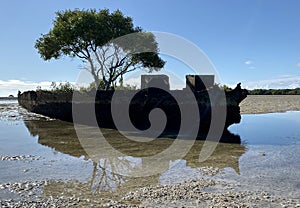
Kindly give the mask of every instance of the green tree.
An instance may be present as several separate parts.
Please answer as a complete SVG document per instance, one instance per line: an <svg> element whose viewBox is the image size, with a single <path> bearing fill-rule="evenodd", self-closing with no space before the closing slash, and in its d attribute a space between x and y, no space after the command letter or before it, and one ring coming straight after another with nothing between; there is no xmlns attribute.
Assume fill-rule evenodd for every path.
<svg viewBox="0 0 300 208"><path fill-rule="evenodd" d="M57 14L53 24L53 28L46 34L42 35L36 42L35 46L41 56L44 60L57 59L64 55L67 56L80 58L85 64L86 68L92 75L97 86L103 86L104 89L107 90L118 81L123 79L124 74L137 69L146 68L149 72L161 69L165 63L158 55L158 47L153 33L143 32L141 28L133 26L132 18L124 16L120 10L111 13L106 9L98 11L94 10L68 10L55 13ZM135 32L134 37L125 39L127 41L118 40L118 38ZM100 84L103 82L104 86ZM142 53L137 52L142 51Z"/></svg>

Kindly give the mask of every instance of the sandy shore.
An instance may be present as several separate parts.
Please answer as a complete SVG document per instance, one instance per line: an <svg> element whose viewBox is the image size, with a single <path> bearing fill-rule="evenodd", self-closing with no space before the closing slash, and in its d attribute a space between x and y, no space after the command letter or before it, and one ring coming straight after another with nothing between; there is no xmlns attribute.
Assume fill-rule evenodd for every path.
<svg viewBox="0 0 300 208"><path fill-rule="evenodd" d="M61 193L52 195L42 196L37 192L52 181L29 182L19 183L10 183L0 185L0 189L8 189L10 192L18 194L21 198L15 199L0 200L0 207L84 207L175 207L199 207L204 208L209 207L213 208L226 207L248 208L255 207L274 207L295 208L300 207L300 200L296 199L291 199L278 195L274 195L264 191L251 191L247 190L239 191L234 190L236 185L222 181L206 179L188 181L171 185L167 185L147 186L130 191L126 193L120 194L115 198L99 196L96 194L85 196L86 193L82 190L77 192L72 196L65 195ZM64 187L67 189L71 187Z"/></svg>
<svg viewBox="0 0 300 208"><path fill-rule="evenodd" d="M300 95L248 95L248 96L245 100L244 99L240 105L241 110L241 114L255 114L268 113L275 112L296 111L300 111Z"/></svg>

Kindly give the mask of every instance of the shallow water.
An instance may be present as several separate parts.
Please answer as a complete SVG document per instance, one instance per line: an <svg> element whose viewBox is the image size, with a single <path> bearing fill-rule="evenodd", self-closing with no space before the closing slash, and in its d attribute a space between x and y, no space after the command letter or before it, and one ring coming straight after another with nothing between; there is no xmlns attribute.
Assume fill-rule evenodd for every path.
<svg viewBox="0 0 300 208"><path fill-rule="evenodd" d="M72 124L56 120L51 120L38 115L29 113L18 106L16 102L0 102L0 156L7 156L24 155L26 159L16 160L0 160L1 171L0 176L0 184L11 182L36 181L48 179L53 181L44 187L43 193L51 195L63 192L71 195L75 192L110 194L121 192L148 185L169 184L185 181L185 180L212 177L220 180L231 181L240 185L237 189L246 190L264 190L295 198L300 197L300 112L294 112L254 115L243 115L241 124L231 126L230 131L241 136L242 144L219 144L212 155L205 162L199 162L199 154L204 142L197 140L184 158L177 156L181 149L175 149L172 154L151 166L151 170L158 170L156 174L143 177L134 177L138 171L149 171L149 166L147 158L162 152L173 144L173 139L163 138L147 143L131 142L127 140L115 130L103 129L101 131L110 145L121 152L123 156L116 155L107 150L101 142L94 145L86 144L78 138ZM80 126L82 132L86 133L86 138L97 133L92 127ZM0 191L0 198L12 197ZM209 170L202 167L211 167Z"/></svg>
<svg viewBox="0 0 300 208"><path fill-rule="evenodd" d="M254 189L261 189L281 195L288 196L291 198L300 198L300 118L300 111L293 111L295 112L276 113L249 115L242 115L242 120L241 124L231 126L229 129L233 132L240 135L247 150L239 159L239 164L240 174L238 175L231 171L224 172L224 174L220 177L239 182L243 188Z"/></svg>

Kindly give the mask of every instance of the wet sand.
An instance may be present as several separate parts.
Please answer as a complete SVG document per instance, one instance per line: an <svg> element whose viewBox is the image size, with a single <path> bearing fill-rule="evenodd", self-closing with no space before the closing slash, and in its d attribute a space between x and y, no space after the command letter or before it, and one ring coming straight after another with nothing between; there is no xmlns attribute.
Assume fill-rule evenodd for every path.
<svg viewBox="0 0 300 208"><path fill-rule="evenodd" d="M300 111L300 95L248 95L248 96L245 100L244 99L240 105L241 110L241 114L255 114L270 113L275 112L296 111Z"/></svg>

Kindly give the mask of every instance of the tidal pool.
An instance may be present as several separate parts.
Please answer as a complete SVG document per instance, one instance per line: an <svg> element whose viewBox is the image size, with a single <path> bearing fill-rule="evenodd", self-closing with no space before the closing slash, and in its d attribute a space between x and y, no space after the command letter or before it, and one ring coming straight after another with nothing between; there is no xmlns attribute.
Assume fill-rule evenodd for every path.
<svg viewBox="0 0 300 208"><path fill-rule="evenodd" d="M239 159L239 164L240 174L237 174L231 171L225 171L221 177L237 181L241 184L241 188L246 189L259 189L264 190L281 195L288 196L292 198L300 198L300 111L289 111L291 112L278 113L242 115L242 121L240 124L231 126L229 131L239 134L247 150Z"/></svg>
<svg viewBox="0 0 300 208"><path fill-rule="evenodd" d="M151 168L161 170L156 174L148 175L144 177L134 177L136 172L146 168L147 157L158 154L171 146L174 140L167 138L161 138L150 142L140 143L127 141L115 130L105 129L101 130L106 140L112 147L125 155L121 157L117 155L104 153L109 151L97 147L105 147L101 143L96 145L84 146L78 138L74 126L70 123L57 120L53 120L27 112L18 106L16 102L0 101L0 165L1 169L0 178L0 184L11 182L38 181L44 180L51 181L44 186L42 193L46 195L74 195L74 193L86 194L117 195L121 192L127 192L138 187L143 187L149 185L172 184L192 179L211 178L233 182L239 185L232 189L241 190L263 190L299 199L300 191L300 112L294 112L252 115L243 115L241 124L231 126L230 131L241 136L242 144L218 144L213 154L204 162L199 162L199 154L203 145L204 141L196 141L188 153L183 157L176 157L180 149L174 151L172 157L166 158ZM81 125L80 129L88 135L95 133L91 127ZM0 199L12 198L7 192L0 190ZM209 188L213 191L217 188Z"/></svg>

